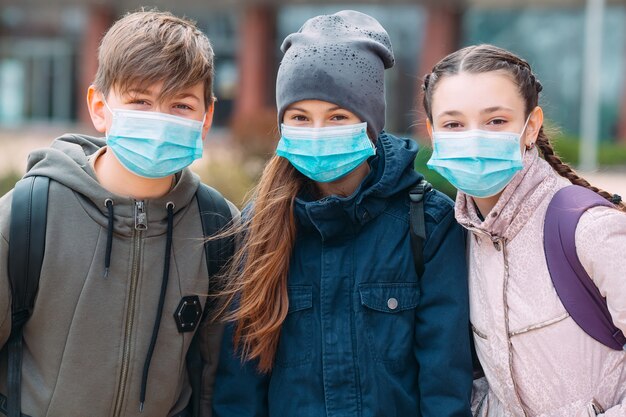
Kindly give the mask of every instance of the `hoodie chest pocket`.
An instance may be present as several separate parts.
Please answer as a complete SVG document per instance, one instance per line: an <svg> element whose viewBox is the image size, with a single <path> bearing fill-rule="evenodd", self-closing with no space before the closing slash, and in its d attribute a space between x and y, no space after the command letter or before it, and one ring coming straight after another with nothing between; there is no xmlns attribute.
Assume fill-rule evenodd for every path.
<svg viewBox="0 0 626 417"><path fill-rule="evenodd" d="M375 361L384 363L393 369L406 367L408 361L413 355L416 309L419 303L420 292L418 283L377 283L375 284L363 284L359 286L360 299L362 307L362 314L365 327L365 332L372 357Z"/></svg>
<svg viewBox="0 0 626 417"><path fill-rule="evenodd" d="M312 321L312 286L302 285L304 286L292 286L288 287L288 291L289 307L287 316L281 327L281 332L275 361L277 365L284 368L302 365L310 363L312 358L312 334L313 336Z"/></svg>

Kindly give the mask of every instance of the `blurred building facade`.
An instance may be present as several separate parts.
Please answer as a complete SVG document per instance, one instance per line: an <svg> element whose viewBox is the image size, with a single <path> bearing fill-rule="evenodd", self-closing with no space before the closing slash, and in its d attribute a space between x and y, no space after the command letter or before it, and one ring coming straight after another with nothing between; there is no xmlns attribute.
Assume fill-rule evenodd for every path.
<svg viewBox="0 0 626 417"><path fill-rule="evenodd" d="M150 5L195 19L211 39L216 53L215 93L218 99L215 118L215 125L269 129L274 123L274 82L281 55L279 47L283 38L300 27L305 20L316 15L348 8L362 11L376 17L390 33L397 61L396 67L387 73L387 129L400 133L408 133L416 130L423 119L418 112L421 77L444 55L464 45L487 42L512 50L529 60L545 87L542 102L548 118L564 131L577 136L579 123L583 54L584 2L575 0L529 1L518 0L422 1L394 0L350 2L315 1L195 0L161 0ZM97 67L96 52L101 36L118 17L145 4L132 0L5 0L0 5L0 128L35 123L62 123L89 122L84 103L86 90L93 79ZM626 1L609 1L606 8L601 80L601 137L626 139Z"/></svg>

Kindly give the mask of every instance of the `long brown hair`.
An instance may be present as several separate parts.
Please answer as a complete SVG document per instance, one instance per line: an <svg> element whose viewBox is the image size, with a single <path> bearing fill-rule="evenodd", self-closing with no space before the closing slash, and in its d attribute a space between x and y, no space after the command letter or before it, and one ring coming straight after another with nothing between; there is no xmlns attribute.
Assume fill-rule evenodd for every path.
<svg viewBox="0 0 626 417"><path fill-rule="evenodd" d="M252 195L252 203L249 207L250 212L244 214L242 223L229 232L237 235L240 243L228 271L222 278L222 288L216 295L220 303L216 314L219 319L235 322L234 345L242 360L258 360L258 371L265 373L271 371L279 339L281 327L287 315L288 307L287 280L291 256L296 236L296 225L294 215L294 201L300 190L310 182L293 167L287 159L275 155L268 162Z"/></svg>
<svg viewBox="0 0 626 417"><path fill-rule="evenodd" d="M423 82L423 105L428 118L432 124L432 100L434 91L438 82L444 77L462 72L475 73L482 73L501 70L509 74L518 87L519 91L525 102L525 113L526 117L538 104L539 94L542 90L542 86L530 66L525 60L506 50L490 45L483 44L464 48L445 57L434 66L431 73L425 76ZM555 152L542 125L539 131L536 143L543 157L558 174L567 179L573 184L588 188L616 205L619 210L626 211L626 207L618 195L609 193L594 186L576 173L570 166L563 162Z"/></svg>

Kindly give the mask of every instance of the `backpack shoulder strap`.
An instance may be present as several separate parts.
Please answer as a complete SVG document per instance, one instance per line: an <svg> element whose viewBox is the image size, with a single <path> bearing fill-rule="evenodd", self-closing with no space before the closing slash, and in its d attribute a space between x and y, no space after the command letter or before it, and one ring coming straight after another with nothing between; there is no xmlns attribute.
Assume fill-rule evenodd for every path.
<svg viewBox="0 0 626 417"><path fill-rule="evenodd" d="M216 189L204 184L200 184L196 194L204 235L207 238L222 230L231 223L232 219L230 208L225 198ZM209 277L213 276L218 273L230 258L234 250L233 239L227 238L207 240L204 245Z"/></svg>
<svg viewBox="0 0 626 417"><path fill-rule="evenodd" d="M580 218L589 208L597 206L614 207L611 203L594 192L583 187L573 185L565 187L557 192L549 204L544 222L544 248L546 260L553 284L562 303L574 321L589 335L606 346L616 350L626 349L626 339L623 334L613 323L605 300L581 263L576 252L575 235L577 225Z"/></svg>
<svg viewBox="0 0 626 417"><path fill-rule="evenodd" d="M419 278L421 278L424 272L424 265L423 248L426 237L426 232L424 208L424 196L432 189L432 185L423 178L418 184L409 191L410 205L410 211L409 215L410 225L410 233L411 243L414 261L415 269Z"/></svg>
<svg viewBox="0 0 626 417"><path fill-rule="evenodd" d="M11 333L8 343L8 368L7 377L8 417L17 417L21 416L21 391L22 335L23 327L32 312L38 287L41 269L45 250L49 178L42 176L26 177L16 183L13 193L12 199L9 241L9 263L8 268L12 297L12 326Z"/></svg>
<svg viewBox="0 0 626 417"><path fill-rule="evenodd" d="M232 256L234 251L234 245L233 238L229 236L217 239L207 239L224 229L232 222L232 215L227 201L218 191L207 185L200 183L196 195L205 240L204 245L209 282L209 296L217 291L213 287L212 279L224 266ZM188 372L192 393L188 409L192 417L197 417L200 413L200 400L202 393L202 372L203 368L197 331L190 344L186 358ZM209 298L207 298L202 320L207 316L209 309Z"/></svg>

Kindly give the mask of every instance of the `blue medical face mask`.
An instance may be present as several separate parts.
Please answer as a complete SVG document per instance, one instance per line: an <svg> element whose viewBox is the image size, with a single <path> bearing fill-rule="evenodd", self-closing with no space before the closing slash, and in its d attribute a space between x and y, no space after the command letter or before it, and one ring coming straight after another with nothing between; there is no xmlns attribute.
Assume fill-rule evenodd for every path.
<svg viewBox="0 0 626 417"><path fill-rule="evenodd" d="M503 190L517 172L523 168L522 157L520 149L520 141L528 123L528 118L521 133L505 132L496 132L481 130L473 130L453 132L433 132L433 154L426 165L440 174L459 190L471 196L482 198L493 196Z"/></svg>
<svg viewBox="0 0 626 417"><path fill-rule="evenodd" d="M338 179L348 174L375 153L375 148L367 134L367 122L351 125L315 128L295 127L282 124L281 129L282 135L277 147L276 154L289 160L292 165L304 175L316 182L330 182Z"/></svg>
<svg viewBox="0 0 626 417"><path fill-rule="evenodd" d="M190 165L193 161L202 157L203 146L202 139L202 130L204 122L157 112L120 109L111 110L105 101L106 106L113 115L112 125L107 133L107 145L126 169L139 176L149 178L163 178L178 172Z"/></svg>

